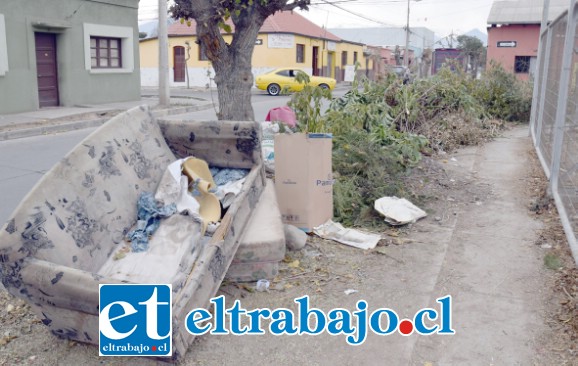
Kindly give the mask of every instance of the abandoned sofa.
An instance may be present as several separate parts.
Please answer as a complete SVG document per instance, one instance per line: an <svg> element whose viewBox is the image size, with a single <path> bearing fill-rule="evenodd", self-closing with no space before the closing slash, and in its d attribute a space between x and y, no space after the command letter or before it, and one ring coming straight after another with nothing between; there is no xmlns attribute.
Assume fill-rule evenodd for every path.
<svg viewBox="0 0 578 366"><path fill-rule="evenodd" d="M221 121L210 122L156 121L146 107L138 107L113 118L85 139L48 172L23 200L0 232L0 259L2 283L10 293L27 301L53 334L86 343L98 344L99 283L171 283L173 291L173 358L183 356L193 337L184 329L184 318L190 310L207 306L217 290L234 256L245 227L264 187L265 179L260 149L260 128L258 123ZM183 228L169 246L162 240L152 241L147 253L125 253L121 260L117 253L126 245L125 236L137 220L136 202L142 191L154 192L167 165L177 159L195 155L214 166L251 169L242 188L210 241L195 261L188 237L198 230L198 224L188 219L177 223ZM169 220L183 220L176 215ZM114 261L122 263L121 268Z"/></svg>

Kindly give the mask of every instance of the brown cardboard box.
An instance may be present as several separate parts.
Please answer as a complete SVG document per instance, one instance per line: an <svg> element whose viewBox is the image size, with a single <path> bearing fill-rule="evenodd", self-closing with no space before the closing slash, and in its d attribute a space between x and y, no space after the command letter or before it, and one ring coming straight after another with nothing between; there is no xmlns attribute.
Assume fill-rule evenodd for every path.
<svg viewBox="0 0 578 366"><path fill-rule="evenodd" d="M333 187L334 181L332 171L332 134L308 134L298 133L293 135L282 134L276 135L274 147L275 153L275 185L278 202L284 223L293 225L307 232L333 218Z"/></svg>

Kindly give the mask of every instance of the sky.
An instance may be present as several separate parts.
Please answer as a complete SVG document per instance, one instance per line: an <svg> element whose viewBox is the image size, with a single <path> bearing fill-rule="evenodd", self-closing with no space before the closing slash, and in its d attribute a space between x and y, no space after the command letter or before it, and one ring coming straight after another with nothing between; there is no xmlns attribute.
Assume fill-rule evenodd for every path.
<svg viewBox="0 0 578 366"><path fill-rule="evenodd" d="M404 27L407 20L407 0L311 0L310 11L299 11L302 15L318 25L329 28L350 27L376 27L385 26ZM459 35L476 28L486 33L486 22L493 0L410 0L410 27L426 27L434 31L438 36L443 37L453 33ZM139 20L148 20L156 18L158 0L140 0L139 9Z"/></svg>

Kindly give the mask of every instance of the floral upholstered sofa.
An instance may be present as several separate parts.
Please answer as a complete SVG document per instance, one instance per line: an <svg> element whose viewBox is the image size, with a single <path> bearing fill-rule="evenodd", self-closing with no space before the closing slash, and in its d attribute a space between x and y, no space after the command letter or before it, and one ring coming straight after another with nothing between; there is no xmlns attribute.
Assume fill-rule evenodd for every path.
<svg viewBox="0 0 578 366"><path fill-rule="evenodd" d="M145 106L128 111L113 118L81 142L44 176L20 204L0 232L0 259L2 283L10 293L27 301L55 335L88 343L98 344L99 283L171 283L173 291L173 353L175 358L184 354L193 337L184 329L184 318L191 309L207 306L217 290L234 256L244 229L263 189L265 180L260 148L260 128L258 123L222 121L208 122L156 121ZM215 166L251 169L242 189L210 240L200 249L194 238L199 235L199 223L180 215L170 217L171 225L178 228L175 235L167 235L171 240L152 240L147 253L122 252L126 246L125 237L137 220L137 199L142 191L154 191L168 164L185 156L196 156ZM135 264L129 274L118 275L110 261Z"/></svg>

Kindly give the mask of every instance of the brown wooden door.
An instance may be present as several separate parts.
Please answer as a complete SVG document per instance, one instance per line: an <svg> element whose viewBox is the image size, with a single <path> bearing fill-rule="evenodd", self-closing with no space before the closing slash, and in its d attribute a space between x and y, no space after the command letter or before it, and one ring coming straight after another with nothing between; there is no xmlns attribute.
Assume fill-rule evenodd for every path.
<svg viewBox="0 0 578 366"><path fill-rule="evenodd" d="M348 56L347 51L342 51L341 58L341 73L340 77L341 77L340 81L343 81L345 78L345 67L347 64L347 60Z"/></svg>
<svg viewBox="0 0 578 366"><path fill-rule="evenodd" d="M39 99L39 107L59 106L59 101L57 63L56 35L49 33L35 33L36 65L37 63L37 76Z"/></svg>
<svg viewBox="0 0 578 366"><path fill-rule="evenodd" d="M314 46L313 48L312 63L312 73L314 76L318 76L320 75L319 71L318 62L319 52L319 48L318 46Z"/></svg>
<svg viewBox="0 0 578 366"><path fill-rule="evenodd" d="M173 52L174 60L173 58L174 72L174 82L185 82L185 48L181 46L176 46L173 48Z"/></svg>

